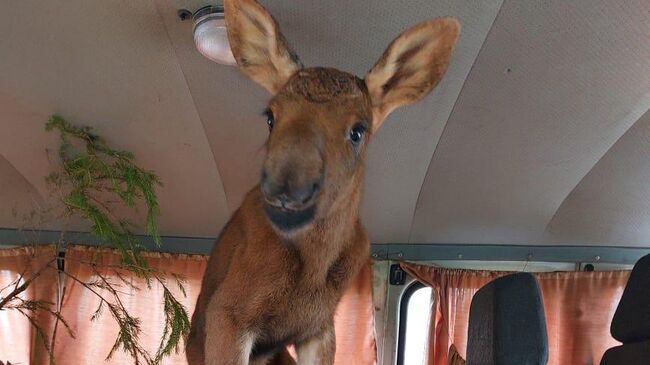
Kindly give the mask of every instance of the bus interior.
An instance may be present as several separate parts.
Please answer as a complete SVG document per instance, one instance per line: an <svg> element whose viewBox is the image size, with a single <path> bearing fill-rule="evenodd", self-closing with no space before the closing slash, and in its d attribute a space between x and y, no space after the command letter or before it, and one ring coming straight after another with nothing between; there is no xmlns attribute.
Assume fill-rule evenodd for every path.
<svg viewBox="0 0 650 365"><path fill-rule="evenodd" d="M513 1L509 0L335 0L225 0L244 15L267 9L276 22L254 23L268 42L270 23L280 27L273 47L290 44L306 67L333 67L357 76L360 83L394 38L413 25L440 17L454 17L462 27L446 71L428 97L390 113L365 150L365 178L358 213L369 239L368 261L351 280L334 313L336 352L331 361L309 356L300 340L281 342L300 364L419 365L475 364L480 365L535 365L650 364L650 167L650 3L646 0ZM225 226L260 180L271 135L283 127L263 112L271 97L263 76L237 70L255 63L227 44L239 39L225 28L234 25L220 3L192 0L6 1L0 32L0 364L189 364L184 347L208 258ZM256 252L259 268L272 267L272 252ZM262 364L253 341L251 355L238 364ZM262 278L242 274L241 292ZM429 46L426 37L399 61ZM206 355L205 364L227 364L226 360ZM244 308L259 297L236 300ZM205 346L206 354L226 351Z"/></svg>

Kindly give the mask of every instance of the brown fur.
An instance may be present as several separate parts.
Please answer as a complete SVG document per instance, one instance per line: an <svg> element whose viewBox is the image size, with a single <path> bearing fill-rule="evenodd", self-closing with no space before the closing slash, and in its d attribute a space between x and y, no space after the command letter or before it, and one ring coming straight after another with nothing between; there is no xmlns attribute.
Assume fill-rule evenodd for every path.
<svg viewBox="0 0 650 365"><path fill-rule="evenodd" d="M308 200L283 203L280 209L269 190L257 186L250 191L222 232L211 255L194 314L187 349L187 358L191 365L293 364L285 349L286 344L295 344L299 363L330 365L334 362L335 344L333 321L334 311L345 289L368 259L369 241L358 215L364 171L364 154L370 136L390 110L426 95L442 75L451 51L445 36L430 40L415 30L397 46L392 45L364 81L345 72L326 68L300 69L297 58L288 48L272 17L255 0L225 0L226 16L232 49L242 71L274 94L268 106L275 117L275 125L269 137L262 186L272 181L291 191L318 183L319 189ZM269 205L290 213L313 209L313 215L307 223L283 228L269 218ZM367 126L368 131L359 143L351 143L350 131L357 125ZM421 62L413 58L426 57L439 54L444 60ZM410 37L415 37L423 53L409 46ZM419 28L441 27L435 22ZM423 70L412 65L427 65ZM379 84L382 92L372 89Z"/></svg>

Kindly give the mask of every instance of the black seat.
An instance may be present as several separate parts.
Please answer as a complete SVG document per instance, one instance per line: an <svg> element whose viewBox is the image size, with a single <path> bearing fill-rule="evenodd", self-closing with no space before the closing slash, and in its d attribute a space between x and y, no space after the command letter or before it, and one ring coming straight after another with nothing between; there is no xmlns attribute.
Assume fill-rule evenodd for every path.
<svg viewBox="0 0 650 365"><path fill-rule="evenodd" d="M528 273L517 273L496 279L479 290L471 302L467 351L467 365L545 365L548 360L548 345L545 316L542 297L537 281L534 276Z"/></svg>
<svg viewBox="0 0 650 365"><path fill-rule="evenodd" d="M612 322L611 333L614 338L623 343L623 345L609 349L602 358L601 365L623 365L650 364L650 255L646 255L635 264Z"/></svg>

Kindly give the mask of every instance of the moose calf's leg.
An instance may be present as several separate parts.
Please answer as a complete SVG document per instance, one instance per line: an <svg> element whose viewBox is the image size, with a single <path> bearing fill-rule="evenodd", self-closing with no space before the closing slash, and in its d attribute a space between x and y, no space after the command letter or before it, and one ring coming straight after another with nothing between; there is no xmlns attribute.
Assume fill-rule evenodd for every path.
<svg viewBox="0 0 650 365"><path fill-rule="evenodd" d="M186 346L186 357L189 365L204 365L204 348L202 328L197 328L197 326L193 324L192 329L189 334Z"/></svg>
<svg viewBox="0 0 650 365"><path fill-rule="evenodd" d="M296 345L299 365L332 365L334 362L334 358L336 346L334 330L333 325L330 325L318 335Z"/></svg>
<svg viewBox="0 0 650 365"><path fill-rule="evenodd" d="M192 317L190 333L189 334L186 345L186 356L189 365L204 365L204 341L205 337L204 308L203 302L201 296L199 296L196 308Z"/></svg>
<svg viewBox="0 0 650 365"><path fill-rule="evenodd" d="M228 317L226 313L220 311L216 313L210 313L206 318L206 334L204 347L205 361L205 365L249 365L249 361L251 353L255 340L255 334L249 330L243 330L236 327Z"/></svg>
<svg viewBox="0 0 650 365"><path fill-rule="evenodd" d="M254 341L254 337L252 333L237 334L233 333L222 333L213 335L208 333L206 337L205 350L205 365L249 365L249 361L252 348Z"/></svg>

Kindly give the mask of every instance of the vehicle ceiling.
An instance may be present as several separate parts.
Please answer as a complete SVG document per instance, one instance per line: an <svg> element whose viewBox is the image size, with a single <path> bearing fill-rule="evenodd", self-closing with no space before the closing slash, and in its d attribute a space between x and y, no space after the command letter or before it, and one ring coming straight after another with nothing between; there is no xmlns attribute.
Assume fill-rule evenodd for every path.
<svg viewBox="0 0 650 365"><path fill-rule="evenodd" d="M398 32L421 20L450 14L459 18L464 28L448 73L434 92L421 103L394 112L370 145L362 218L374 243L452 243L562 245L650 246L650 3L646 0L613 1L605 0L548 1L368 0L361 1L271 0L261 1L275 15L287 39L307 66L332 66L363 76ZM159 173L165 185L160 190L162 234L175 236L214 237L258 178L267 130L261 113L270 95L233 68L215 64L202 57L193 46L191 21L180 22L175 11L180 8L196 9L207 2L191 0L109 1L66 0L48 1L26 0L12 3L0 24L0 210L1 228L19 228L24 221L13 212L29 211L51 199L43 177L53 168L44 148L56 148L57 138L43 129L49 115L56 112L75 123L91 125L117 147L133 151L142 165ZM62 229L55 220L47 228Z"/></svg>

